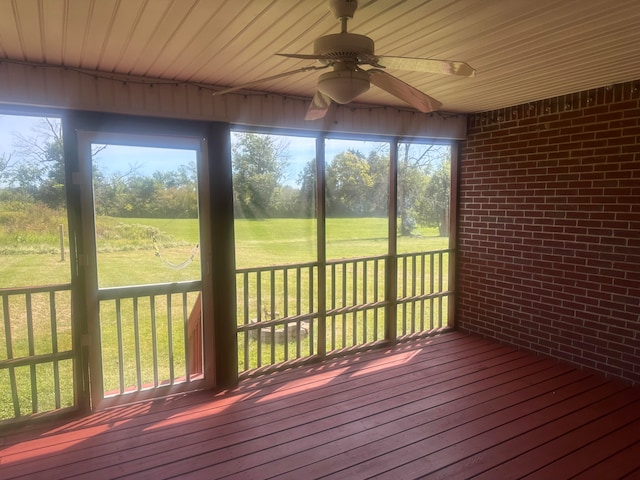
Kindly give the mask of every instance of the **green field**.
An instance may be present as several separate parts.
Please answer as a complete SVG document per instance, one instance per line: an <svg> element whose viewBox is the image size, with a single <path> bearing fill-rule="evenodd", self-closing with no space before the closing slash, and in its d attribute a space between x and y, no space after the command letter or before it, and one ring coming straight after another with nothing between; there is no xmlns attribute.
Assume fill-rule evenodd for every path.
<svg viewBox="0 0 640 480"><path fill-rule="evenodd" d="M198 241L198 223L192 220L98 218L98 275L100 287L109 287L200 279L199 257L194 248ZM152 337L157 347L158 378L168 378L170 365L178 378L184 371L184 332L180 296L172 296L171 322L167 322L167 297L159 297L155 305L157 322L154 326L149 319L149 300L139 306L139 336L142 359L138 368L135 357L135 337L131 328L118 330L115 302L106 302L101 307L101 328L105 391L117 390L121 378L118 366L118 344L123 346L123 375L125 387L136 383L136 368L140 369L143 383L153 381ZM0 227L0 248L3 253L0 268L0 288L67 283L70 277L68 245L62 262L57 227L64 219L51 218L39 226L48 232L8 232ZM306 219L271 219L267 220L237 220L235 224L236 264L238 268L312 262L316 255L316 238L315 221ZM326 220L326 249L328 259L352 258L381 255L387 252L387 220L379 218L342 218ZM13 358L52 351L50 300L47 294L34 294L27 310L24 295L8 296L10 315ZM358 314L341 315L328 319L327 348L338 348L382 337L385 311L372 309ZM263 343L258 362L257 342L247 339L241 333L238 344L241 370L297 357L296 342L291 339L287 344L275 346ZM398 252L421 252L448 248L448 238L438 237L436 228L420 230L416 236L398 238ZM55 295L57 351L69 349L71 345L70 296L61 291ZM36 366L38 411L55 409L52 364ZM31 370L28 366L15 369L22 415L31 413L32 399ZM8 368L0 371L0 419L14 416ZM60 362L60 405L72 405L71 361ZM416 325L411 326L412 316L425 317L423 305L399 310L398 316L407 331L415 331ZM122 326L133 316L133 302L123 301L120 307ZM354 278L351 270L344 274L350 289L362 289L365 285L361 275ZM0 325L0 360L7 359L5 325ZM281 286L276 289L277 298L296 297L292 279L288 291L284 292ZM300 345L302 357L317 347L307 337ZM250 318L256 318L257 300L250 293ZM245 317L242 298L237 298L239 323ZM193 256L194 261L182 269L172 268ZM370 274L366 285L371 296L375 282ZM190 312L196 297L190 293L187 308ZM448 264L446 256L442 268L445 284ZM290 316L296 307L294 299L288 307ZM284 300L276 301L275 308L282 310ZM337 291L340 295L343 280L338 279ZM304 298L302 308L308 309L308 298ZM308 290L308 282L298 287ZM357 298L348 298L345 302L356 302ZM430 312L427 304L427 327ZM245 356L245 345L250 349Z"/></svg>

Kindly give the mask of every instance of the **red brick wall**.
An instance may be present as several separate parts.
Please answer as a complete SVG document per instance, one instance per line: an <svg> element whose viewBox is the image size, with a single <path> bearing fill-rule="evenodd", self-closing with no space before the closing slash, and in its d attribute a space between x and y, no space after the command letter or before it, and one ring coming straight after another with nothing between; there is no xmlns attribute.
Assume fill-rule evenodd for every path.
<svg viewBox="0 0 640 480"><path fill-rule="evenodd" d="M457 325L461 329L574 363L634 383L640 382L640 81L636 81L470 116L468 138L461 151L458 245Z"/></svg>

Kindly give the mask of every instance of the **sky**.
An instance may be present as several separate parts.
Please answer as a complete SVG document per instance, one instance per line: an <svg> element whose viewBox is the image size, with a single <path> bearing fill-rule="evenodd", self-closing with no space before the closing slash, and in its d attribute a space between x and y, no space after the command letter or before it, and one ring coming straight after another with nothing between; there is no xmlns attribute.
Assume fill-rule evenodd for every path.
<svg viewBox="0 0 640 480"><path fill-rule="evenodd" d="M189 165L191 161L195 164L197 157L196 150L143 147L135 146L107 145L105 149L101 151L95 156L94 161L99 167L102 172L107 174L116 172L123 173L127 172L130 168L135 167L140 174L151 174L157 171L163 172L174 171L178 170L180 165Z"/></svg>
<svg viewBox="0 0 640 480"><path fill-rule="evenodd" d="M156 171L164 172L177 170L179 165L186 164L196 160L195 151L190 150L114 145L110 145L96 156L96 160L104 174L118 173L125 173L134 165L139 173L150 174ZM315 139L310 137L287 136L286 140L288 144L288 164L285 174L284 183L290 185L296 184L299 175L307 163L315 157ZM43 119L36 117L9 115L0 115L0 154L8 155L15 151L15 137L17 133L28 137ZM344 140L330 139L325 143L326 158L329 160L339 153L351 148L358 150L366 155L380 144L373 142L366 142L354 140Z"/></svg>
<svg viewBox="0 0 640 480"><path fill-rule="evenodd" d="M14 146L15 139L14 134L17 133L27 134L41 121L41 117L34 117L7 115L0 115L0 155L4 154L8 155L15 149Z"/></svg>
<svg viewBox="0 0 640 480"><path fill-rule="evenodd" d="M95 158L102 172L107 173L117 172L124 173L133 166L137 166L139 172L149 174L157 171L164 172L177 170L179 165L195 161L197 157L194 150L109 145L104 149ZM309 137L287 136L285 138L288 145L287 152L287 166L285 173L284 184L293 186L297 184L299 176L308 162L315 158L315 139ZM376 143L346 140L333 140L327 140L325 146L326 154L328 159L350 148L356 149L366 155L380 144Z"/></svg>
<svg viewBox="0 0 640 480"><path fill-rule="evenodd" d="M188 165L196 161L197 156L195 150L181 149L157 148L134 146L110 145L100 152L95 159L99 166L102 173L108 175L116 173L128 173L134 166L138 174L149 175L157 171L165 172L178 170L180 165ZM285 136L288 147L287 154L288 158L283 180L283 184L294 187L297 185L300 174L309 161L315 158L315 138L300 136ZM34 128L43 122L41 117L6 115L0 114L0 156L7 156L16 151L16 133L27 137L34 134ZM355 140L326 139L325 144L325 150L327 162L331 161L336 155L349 149L357 150L366 156L373 150L380 147L381 143Z"/></svg>

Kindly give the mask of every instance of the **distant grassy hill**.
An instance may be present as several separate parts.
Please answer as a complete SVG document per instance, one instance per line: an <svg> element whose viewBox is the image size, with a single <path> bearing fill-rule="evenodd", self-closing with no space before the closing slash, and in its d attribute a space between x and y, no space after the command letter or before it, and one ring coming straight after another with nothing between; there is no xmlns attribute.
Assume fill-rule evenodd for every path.
<svg viewBox="0 0 640 480"><path fill-rule="evenodd" d="M131 284L182 280L199 278L199 257L185 270L170 269L168 264L179 264L189 258L199 241L199 225L196 219L152 219L97 217L97 232L101 285L126 285L128 277ZM5 258L0 270L3 277L2 286L29 285L68 282L70 269L60 262L59 245L59 225L63 225L67 236L66 218L64 212L26 203L24 209L8 209L6 204L0 204L0 252ZM241 220L235 222L236 262L237 268L309 262L316 260L316 219L285 219ZM330 218L326 220L327 258L334 259L381 255L387 253L387 218ZM448 248L448 237L439 237L436 228L419 229L415 236L398 238L398 252L416 252ZM158 260L156 245L166 261Z"/></svg>
<svg viewBox="0 0 640 480"><path fill-rule="evenodd" d="M66 236L67 224L66 212L62 210L54 210L42 204L16 201L2 201L0 205L0 254L6 255L17 254L29 254L54 253L59 250L59 227L62 223Z"/></svg>

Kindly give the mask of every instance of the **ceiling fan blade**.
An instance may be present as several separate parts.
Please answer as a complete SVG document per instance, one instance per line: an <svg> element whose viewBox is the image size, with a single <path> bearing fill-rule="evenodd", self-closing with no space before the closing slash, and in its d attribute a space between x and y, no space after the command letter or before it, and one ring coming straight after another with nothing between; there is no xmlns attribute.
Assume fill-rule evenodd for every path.
<svg viewBox="0 0 640 480"><path fill-rule="evenodd" d="M331 99L326 95L318 91L317 90L305 115L305 120L315 120L323 118L326 114L331 104Z"/></svg>
<svg viewBox="0 0 640 480"><path fill-rule="evenodd" d="M328 58L326 55L310 54L293 54L281 53L277 53L276 55L285 57L290 58L302 59L315 60L324 60Z"/></svg>
<svg viewBox="0 0 640 480"><path fill-rule="evenodd" d="M438 110L442 105L441 103L412 86L393 76L382 70L375 69L371 69L366 71L369 74L371 83L404 101L421 112L426 113Z"/></svg>
<svg viewBox="0 0 640 480"><path fill-rule="evenodd" d="M388 68L413 71L420 72L435 73L471 77L475 75L476 71L471 66L464 62L406 57L382 56L378 56L377 63L373 66L380 66Z"/></svg>
<svg viewBox="0 0 640 480"><path fill-rule="evenodd" d="M285 72L275 75L268 77L263 78L250 82L237 86L228 88L214 92L213 91L213 95L221 95L234 92L240 90L250 88L257 85L288 76L293 74L305 72L314 70L318 70L323 69L328 67L328 65L324 65L322 66L309 66L301 68L296 70Z"/></svg>

